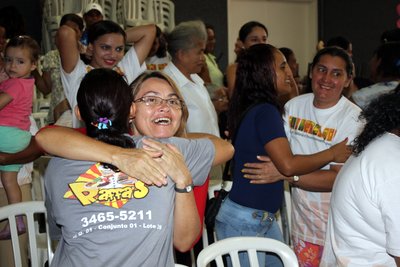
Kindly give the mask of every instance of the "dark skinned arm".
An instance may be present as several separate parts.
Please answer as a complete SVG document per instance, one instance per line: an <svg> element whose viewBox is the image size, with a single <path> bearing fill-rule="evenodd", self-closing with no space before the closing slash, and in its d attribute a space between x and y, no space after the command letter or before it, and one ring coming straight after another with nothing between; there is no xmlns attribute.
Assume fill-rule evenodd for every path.
<svg viewBox="0 0 400 267"><path fill-rule="evenodd" d="M36 142L34 137L32 137L28 147L21 151L16 153L6 153L0 152L0 165L21 164L23 164L31 162L35 160L44 154L40 147L39 146Z"/></svg>

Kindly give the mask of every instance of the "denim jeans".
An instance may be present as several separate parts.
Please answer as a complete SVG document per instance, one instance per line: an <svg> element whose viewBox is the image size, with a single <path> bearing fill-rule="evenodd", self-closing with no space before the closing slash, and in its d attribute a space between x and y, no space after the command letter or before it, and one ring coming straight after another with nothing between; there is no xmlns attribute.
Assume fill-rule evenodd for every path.
<svg viewBox="0 0 400 267"><path fill-rule="evenodd" d="M230 200L228 195L225 199L221 206L216 218L215 229L218 241L229 237L242 236L254 236L265 237L275 239L283 242L283 237L280 229L275 219L275 215L266 211L249 208L238 204ZM271 253L257 252L260 266L277 267L283 267L283 264L279 257L275 254ZM241 266L245 267L250 266L246 251L239 253L239 255ZM228 266L232 266L228 256L227 259Z"/></svg>

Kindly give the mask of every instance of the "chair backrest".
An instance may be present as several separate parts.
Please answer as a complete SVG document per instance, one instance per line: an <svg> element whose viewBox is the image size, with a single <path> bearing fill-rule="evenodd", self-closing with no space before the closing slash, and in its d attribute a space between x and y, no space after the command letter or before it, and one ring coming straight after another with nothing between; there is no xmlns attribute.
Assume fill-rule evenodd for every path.
<svg viewBox="0 0 400 267"><path fill-rule="evenodd" d="M154 2L155 18L155 23L160 27L162 31L169 32L170 32L174 29L175 25L175 8L174 3L170 0L153 0Z"/></svg>
<svg viewBox="0 0 400 267"><path fill-rule="evenodd" d="M211 261L215 260L217 267L223 267L224 265L222 258L223 255L229 255L232 262L232 267L240 267L239 256L239 252L247 251L251 267L258 267L257 251L271 252L277 254L281 259L284 265L285 266L298 267L298 261L292 249L282 242L272 239L261 237L233 237L221 240L220 240L203 249L198 256L197 261L197 267L206 267Z"/></svg>
<svg viewBox="0 0 400 267"><path fill-rule="evenodd" d="M29 251L31 266L34 267L38 267L40 259L39 260L37 249L38 246L37 241L37 234L35 228L34 214L46 214L46 209L43 201L29 201L27 202L22 202L8 205L0 208L0 220L8 219L10 227L15 266L18 267L22 266L21 259L20 247L17 228L16 220L16 216L21 215L25 215L26 217L28 238L29 240ZM50 265L53 254L51 250L51 242L47 234L48 259ZM47 223L46 228L47 233L49 233Z"/></svg>
<svg viewBox="0 0 400 267"><path fill-rule="evenodd" d="M125 20L145 21L147 18L148 1L144 0L124 0L123 7ZM140 25L140 24L141 23L137 24Z"/></svg>

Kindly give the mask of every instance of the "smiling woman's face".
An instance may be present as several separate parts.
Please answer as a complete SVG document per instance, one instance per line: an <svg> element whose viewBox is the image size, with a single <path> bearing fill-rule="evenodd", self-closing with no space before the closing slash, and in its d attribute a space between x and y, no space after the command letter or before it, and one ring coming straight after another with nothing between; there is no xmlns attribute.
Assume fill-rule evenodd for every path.
<svg viewBox="0 0 400 267"><path fill-rule="evenodd" d="M165 80L158 78L150 78L144 81L135 97L135 99L132 108L132 112L135 127L134 132L135 134L144 135L156 138L164 138L174 136L177 132L181 123L182 115L182 110L178 105L174 105L179 99L169 83ZM161 103L154 103L160 99L150 97L157 97L168 101L161 101Z"/></svg>

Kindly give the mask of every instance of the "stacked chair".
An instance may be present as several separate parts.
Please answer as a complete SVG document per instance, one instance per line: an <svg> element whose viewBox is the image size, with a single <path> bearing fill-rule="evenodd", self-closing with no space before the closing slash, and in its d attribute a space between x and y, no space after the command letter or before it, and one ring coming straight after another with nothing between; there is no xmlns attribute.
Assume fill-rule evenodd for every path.
<svg viewBox="0 0 400 267"><path fill-rule="evenodd" d="M144 24L155 23L164 31L169 32L175 27L175 21L174 4L172 0L45 0L43 9L42 30L42 52L45 53L56 48L54 40L55 34L59 26L60 19L64 14L71 13L83 14L86 6L90 3L95 2L101 5L104 11L104 17L117 23L124 27L131 27Z"/></svg>

